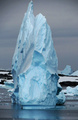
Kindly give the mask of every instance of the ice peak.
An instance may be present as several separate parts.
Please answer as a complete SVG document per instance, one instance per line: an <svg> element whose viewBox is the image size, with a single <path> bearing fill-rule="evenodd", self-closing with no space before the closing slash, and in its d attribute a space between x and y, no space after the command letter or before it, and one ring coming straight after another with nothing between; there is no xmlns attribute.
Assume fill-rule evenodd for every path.
<svg viewBox="0 0 78 120"><path fill-rule="evenodd" d="M31 0L28 6L27 12L32 12L33 14L33 1Z"/></svg>
<svg viewBox="0 0 78 120"><path fill-rule="evenodd" d="M40 23L43 22L44 22L45 24L46 20L45 16L44 16L40 13L36 16L37 22L39 19Z"/></svg>

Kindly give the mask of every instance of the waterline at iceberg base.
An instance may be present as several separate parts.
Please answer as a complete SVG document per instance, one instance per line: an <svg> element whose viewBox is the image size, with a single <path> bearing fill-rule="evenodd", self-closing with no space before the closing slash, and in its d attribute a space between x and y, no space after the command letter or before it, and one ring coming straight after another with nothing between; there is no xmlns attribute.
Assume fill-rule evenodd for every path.
<svg viewBox="0 0 78 120"><path fill-rule="evenodd" d="M27 12L24 17L20 30L17 41L17 43L15 51L13 58L12 65L12 72L14 83L14 91L12 95L12 102L15 103L22 105L23 107L28 109L29 105L32 110L33 107L46 108L51 108L55 107L56 103L56 96L57 90L58 78L59 78L57 74L58 65L58 61L55 49L54 50L53 41L51 36L51 30L48 24L47 23L46 18L41 14L40 14L35 17L34 18L33 9L33 3L32 0L29 4Z"/></svg>

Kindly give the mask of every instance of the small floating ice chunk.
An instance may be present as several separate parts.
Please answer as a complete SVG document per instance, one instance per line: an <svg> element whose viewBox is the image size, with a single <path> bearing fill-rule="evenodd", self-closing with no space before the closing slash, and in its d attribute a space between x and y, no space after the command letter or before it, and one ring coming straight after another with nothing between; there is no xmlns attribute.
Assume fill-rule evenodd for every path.
<svg viewBox="0 0 78 120"><path fill-rule="evenodd" d="M66 99L65 94L61 91L57 96L57 105L61 105L65 103Z"/></svg>
<svg viewBox="0 0 78 120"><path fill-rule="evenodd" d="M77 86L72 88L73 87L68 86L66 89L66 93L72 95L78 96L78 84Z"/></svg>

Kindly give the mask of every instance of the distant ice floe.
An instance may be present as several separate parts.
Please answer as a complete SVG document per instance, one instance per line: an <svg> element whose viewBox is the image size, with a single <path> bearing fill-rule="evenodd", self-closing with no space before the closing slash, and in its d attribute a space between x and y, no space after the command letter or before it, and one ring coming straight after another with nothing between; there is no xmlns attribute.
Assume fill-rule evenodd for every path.
<svg viewBox="0 0 78 120"><path fill-rule="evenodd" d="M65 69L61 71L62 70L58 70L58 74L70 76L68 75L71 75L73 71L72 70L70 65L66 65Z"/></svg>
<svg viewBox="0 0 78 120"><path fill-rule="evenodd" d="M2 84L0 84L0 88L6 88L6 86Z"/></svg>
<svg viewBox="0 0 78 120"><path fill-rule="evenodd" d="M58 70L58 74L61 76L68 76L77 77L78 75L78 70L77 70L73 72L73 71L70 65L66 65L65 69L61 71L62 70Z"/></svg>
<svg viewBox="0 0 78 120"><path fill-rule="evenodd" d="M14 85L13 80L9 80L11 81L6 81L3 83L7 86L5 87L8 87L14 88Z"/></svg>
<svg viewBox="0 0 78 120"><path fill-rule="evenodd" d="M0 88L11 89L15 88L14 87L14 85L13 80L9 80L8 82L8 80L3 83L5 84L0 84Z"/></svg>
<svg viewBox="0 0 78 120"><path fill-rule="evenodd" d="M72 87L68 86L65 90L62 91L67 95L72 96L78 96L78 85L76 87Z"/></svg>
<svg viewBox="0 0 78 120"><path fill-rule="evenodd" d="M71 76L78 76L78 70L76 71L71 74Z"/></svg>

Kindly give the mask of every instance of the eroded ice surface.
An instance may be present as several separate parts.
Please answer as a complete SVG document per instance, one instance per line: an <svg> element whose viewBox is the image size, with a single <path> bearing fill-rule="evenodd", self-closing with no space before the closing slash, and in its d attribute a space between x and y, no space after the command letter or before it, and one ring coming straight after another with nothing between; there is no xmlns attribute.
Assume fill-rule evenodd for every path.
<svg viewBox="0 0 78 120"><path fill-rule="evenodd" d="M58 82L57 87L57 95L62 91L62 87Z"/></svg>
<svg viewBox="0 0 78 120"><path fill-rule="evenodd" d="M13 102L23 104L35 105L33 104L42 105L48 105L55 106L56 104L56 99L57 87L58 77L57 73L58 61L56 53L53 45L53 41L51 36L51 30L48 24L47 23L46 18L41 14L40 14L35 17L34 18L33 11L33 3L32 0L29 4L27 12L24 17L20 30L19 34L15 51L13 58L12 65L12 71L14 82L14 89L15 89L12 96Z"/></svg>
<svg viewBox="0 0 78 120"><path fill-rule="evenodd" d="M61 91L57 96L57 105L61 105L65 103L66 99L65 94Z"/></svg>

